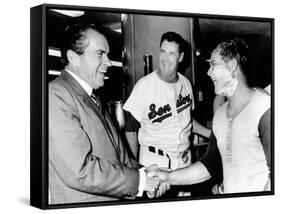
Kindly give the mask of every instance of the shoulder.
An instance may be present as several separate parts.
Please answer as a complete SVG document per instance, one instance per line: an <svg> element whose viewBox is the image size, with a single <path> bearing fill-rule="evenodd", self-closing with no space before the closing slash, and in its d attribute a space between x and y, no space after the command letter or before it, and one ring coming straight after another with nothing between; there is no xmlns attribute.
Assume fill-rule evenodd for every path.
<svg viewBox="0 0 281 214"><path fill-rule="evenodd" d="M254 97L255 96L253 100L255 108L257 108L266 109L266 110L271 107L271 97L267 92L262 89L255 88L255 93Z"/></svg>
<svg viewBox="0 0 281 214"><path fill-rule="evenodd" d="M182 81L189 82L187 83L191 84L188 78L182 74L178 72L179 79Z"/></svg>
<svg viewBox="0 0 281 214"><path fill-rule="evenodd" d="M259 100L260 99L270 100L271 96L263 89L259 88L254 88L254 89L256 92L256 98L257 96Z"/></svg>
<svg viewBox="0 0 281 214"><path fill-rule="evenodd" d="M61 78L59 77L49 83L48 85L49 87L49 94L50 94L61 91L66 91L66 84L64 80Z"/></svg>
<svg viewBox="0 0 281 214"><path fill-rule="evenodd" d="M266 125L270 124L271 120L271 109L268 109L268 110L264 112L260 120L260 125Z"/></svg>
<svg viewBox="0 0 281 214"><path fill-rule="evenodd" d="M153 72L141 78L138 82L143 84L148 83L152 81L155 81L157 77L156 71Z"/></svg>
<svg viewBox="0 0 281 214"><path fill-rule="evenodd" d="M192 88L192 85L189 79L183 75L179 73L178 72L179 80L184 83L190 88Z"/></svg>
<svg viewBox="0 0 281 214"><path fill-rule="evenodd" d="M151 84L155 84L156 76L156 75L155 71L145 76L138 80L134 87L134 89L141 89L139 88L144 89L144 88L146 89L151 86L153 85Z"/></svg>
<svg viewBox="0 0 281 214"><path fill-rule="evenodd" d="M73 95L74 93L72 89L69 85L64 79L59 76L59 77L52 81L48 84L48 91L50 103L53 101L51 100L58 100L56 99L63 100L68 100L73 99Z"/></svg>
<svg viewBox="0 0 281 214"><path fill-rule="evenodd" d="M61 78L59 77L56 78L56 79L48 83L50 84L48 84L49 90L49 94L54 93L52 92L63 90L65 88L64 85L64 84Z"/></svg>
<svg viewBox="0 0 281 214"><path fill-rule="evenodd" d="M268 85L268 86L263 89L269 94L271 94L271 84Z"/></svg>

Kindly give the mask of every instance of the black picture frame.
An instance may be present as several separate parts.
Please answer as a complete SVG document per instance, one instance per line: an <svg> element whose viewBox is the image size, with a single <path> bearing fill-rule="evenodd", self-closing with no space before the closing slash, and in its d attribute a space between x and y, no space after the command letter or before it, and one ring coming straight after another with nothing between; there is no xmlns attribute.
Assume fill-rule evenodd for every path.
<svg viewBox="0 0 281 214"><path fill-rule="evenodd" d="M142 203L150 203L185 200L212 199L220 198L239 197L269 195L273 195L275 187L274 174L274 18L246 17L189 13L150 11L116 8L108 8L67 5L44 4L30 9L30 54L30 63L31 67L30 82L31 103L30 134L31 139L30 144L30 204L41 209L70 208L92 206L99 206ZM57 38L55 33L62 32L56 28L53 35L50 34L50 17L49 12L54 9L59 10L87 11L92 13L117 14L125 14L149 16L173 18L187 18L192 20L192 27L198 24L198 20L206 20L205 25L211 24L207 21L218 21L222 20L236 24L241 22L254 23L261 23L261 28L253 24L257 28L247 34L249 41L259 42L262 40L256 39L252 39L260 33L259 30L264 30L263 24L267 25L266 32L266 40L265 44L266 48L267 58L265 63L261 64L262 68L271 71L256 78L257 86L264 87L271 82L271 141L271 191L242 193L216 195L208 196L201 195L197 196L167 199L141 199L110 201L79 203L63 204L50 204L48 200L49 195L48 190L48 89L48 81L50 80L49 67L52 60L49 56L50 37ZM199 48L190 47L191 57L188 63L189 69L182 71L188 78L192 79L195 86L199 82L204 83L204 80L200 79L194 72L196 68L195 61L197 51L206 58L207 52L218 42L215 38L209 45L206 40L197 40L198 32L189 26L190 36L190 40L200 43ZM127 97L136 81L145 74L135 72L131 78L124 86L123 82L116 86L121 90L121 95L117 93L113 97L109 97L107 101L111 99ZM213 31L208 33L214 36L219 34L211 34L219 31L220 39L224 38L223 31L213 25ZM123 56L116 54L115 58L117 62L126 63ZM134 69L143 68L143 59L134 60L139 67ZM61 21L61 27L65 25L65 21ZM59 16L54 18L58 20L64 16ZM62 69L59 65L53 69ZM248 31L241 26L241 31ZM196 92L201 91L194 86ZM120 48L124 45L121 40ZM192 75L189 74L190 70L193 71ZM105 95L110 96L106 90ZM159 43L159 38L155 43ZM120 69L124 69L123 64ZM102 17L100 22L103 22ZM149 55L152 54L150 50Z"/></svg>

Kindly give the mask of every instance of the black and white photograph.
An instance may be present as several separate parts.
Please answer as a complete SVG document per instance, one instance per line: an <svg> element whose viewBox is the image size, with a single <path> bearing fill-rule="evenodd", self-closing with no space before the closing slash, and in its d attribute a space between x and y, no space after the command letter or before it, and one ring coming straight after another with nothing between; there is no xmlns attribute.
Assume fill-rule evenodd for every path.
<svg viewBox="0 0 281 214"><path fill-rule="evenodd" d="M189 13L71 5L43 4L30 9L31 45L31 80L31 128L30 167L31 205L43 209L133 204L178 201L188 201L229 198L255 196L274 195L274 18Z"/></svg>

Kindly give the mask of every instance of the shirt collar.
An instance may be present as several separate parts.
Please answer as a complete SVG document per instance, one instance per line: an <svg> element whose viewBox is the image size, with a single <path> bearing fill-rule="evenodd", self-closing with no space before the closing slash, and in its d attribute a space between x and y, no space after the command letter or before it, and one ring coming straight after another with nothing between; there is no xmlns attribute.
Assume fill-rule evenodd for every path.
<svg viewBox="0 0 281 214"><path fill-rule="evenodd" d="M71 71L67 69L64 69L81 85L81 86L86 92L90 97L92 93L92 87L87 83Z"/></svg>

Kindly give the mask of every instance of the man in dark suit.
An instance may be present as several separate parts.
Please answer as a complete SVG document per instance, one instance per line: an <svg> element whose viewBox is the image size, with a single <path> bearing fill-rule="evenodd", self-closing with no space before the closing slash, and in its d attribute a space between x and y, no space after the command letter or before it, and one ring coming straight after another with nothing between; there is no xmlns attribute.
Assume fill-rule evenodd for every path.
<svg viewBox="0 0 281 214"><path fill-rule="evenodd" d="M107 69L111 66L111 62L108 57L109 47L107 40L101 32L89 24L80 23L76 23L66 29L65 46L62 51L62 55L66 65L60 76L49 84L49 180L50 204L107 201L122 199L134 199L137 195L141 196L143 191L147 191L153 194L159 188L158 194L170 187L164 183L160 184L159 178L152 178L147 175L150 170L154 170L157 166L151 166L147 168L140 168L140 165L134 160L130 158L116 130L107 113L101 112L99 99L91 92L103 86Z"/></svg>

